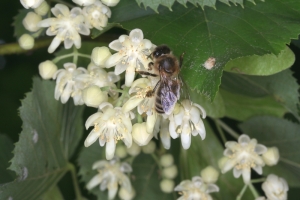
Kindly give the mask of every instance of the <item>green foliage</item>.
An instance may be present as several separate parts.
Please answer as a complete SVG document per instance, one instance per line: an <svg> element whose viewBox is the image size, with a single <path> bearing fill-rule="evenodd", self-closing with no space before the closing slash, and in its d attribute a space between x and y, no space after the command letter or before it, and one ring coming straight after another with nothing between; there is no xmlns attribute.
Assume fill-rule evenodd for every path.
<svg viewBox="0 0 300 200"><path fill-rule="evenodd" d="M292 66L295 61L295 56L293 52L287 47L277 56L273 54L268 54L261 56L254 55L252 56L243 57L232 60L229 61L224 68L225 71L241 74L254 75L260 75L258 76L267 75L271 75L279 72L288 68Z"/></svg>
<svg viewBox="0 0 300 200"><path fill-rule="evenodd" d="M149 7L155 11L158 12L158 8L160 4L161 5L168 7L172 12L172 8L171 8L175 2L175 0L150 0L152 1L146 0L136 0L139 5L143 4L145 8ZM177 0L177 2L185 6L186 8L186 3L189 2L193 4L193 5L197 7L199 5L203 10L205 6L207 6L216 9L216 0ZM218 0L230 6L230 3L232 3L235 5L239 4L243 7L244 0ZM254 4L255 4L255 1L253 0L247 0Z"/></svg>
<svg viewBox="0 0 300 200"><path fill-rule="evenodd" d="M24 28L26 27L24 27L22 22L25 17L27 14L27 13L31 11L30 9L23 9L19 11L19 13L15 16L13 24L15 30L14 31L14 36L17 38L22 37L20 36L24 34L25 33L31 33Z"/></svg>
<svg viewBox="0 0 300 200"><path fill-rule="evenodd" d="M300 27L298 22L300 17L300 5L293 2L293 0L288 0L284 2L274 1L259 2L255 5L249 2L244 3L244 8L238 7L230 7L224 4L217 4L217 11L209 7L203 10L190 5L186 8L176 2L172 8L172 12L163 7L158 8L159 14L151 10L142 10L135 2L128 0L123 0L116 7L112 8L113 15L110 21L119 23L126 29L130 30L136 28L142 29L146 38L151 40L155 45L168 44L177 56L185 51L184 64L182 71L182 76L190 87L199 91L213 100L220 86L222 73L222 69L228 61L240 57L252 55L263 55L269 53L277 55L286 48L285 44L290 42L290 38L296 38L300 31ZM210 56L216 58L216 64L212 70L205 69L203 65Z"/></svg>
<svg viewBox="0 0 300 200"><path fill-rule="evenodd" d="M284 119L274 117L266 116L256 117L244 122L240 126L243 132L257 139L259 143L271 147L275 146L279 149L280 157L280 162L275 166L271 167L267 167L263 169L264 175L268 174L273 173L277 175L286 179L290 187L300 187L300 157L297 155L300 150L299 142L300 138L299 129L300 131L300 125L291 122Z"/></svg>
<svg viewBox="0 0 300 200"><path fill-rule="evenodd" d="M297 107L299 102L299 95L298 91L299 87L297 83L290 70L285 70L281 72L270 76L263 77L259 76L253 76L241 75L229 73L224 73L222 80L222 85L221 87L233 93L239 94L252 97L262 97L270 95L278 102L289 112L293 114L296 119L300 120Z"/></svg>
<svg viewBox="0 0 300 200"><path fill-rule="evenodd" d="M212 102L203 95L195 91L191 91L190 96L191 100L196 103L200 105L205 109L207 116L214 118L220 118L224 116L225 114L225 106L223 100L223 99L220 93L217 93L215 98Z"/></svg>
<svg viewBox="0 0 300 200"><path fill-rule="evenodd" d="M287 110L281 105L273 98L269 96L261 97L251 97L232 93L225 90L221 90L222 98L223 96L226 112L226 116L236 120L243 121L248 119L254 116L263 115L271 115L279 117L283 117Z"/></svg>
<svg viewBox="0 0 300 200"><path fill-rule="evenodd" d="M6 135L2 135L1 133L0 138L0 184L11 181L13 180L15 176L13 172L7 169L9 166L9 162L10 160L13 156L12 152L14 147L12 142Z"/></svg>
<svg viewBox="0 0 300 200"><path fill-rule="evenodd" d="M11 162L10 170L16 172L18 179L10 183L0 186L0 199L7 199L10 197L16 200L36 199L40 197L57 183L60 179L68 170L68 161L73 154L82 134L82 127L83 123L80 117L83 110L82 107L75 107L71 101L64 106L53 98L54 88L54 83L49 81L42 81L38 78L34 78L33 88L32 92L27 94L25 99L22 102L22 106L20 109L20 115L23 121L23 131L21 132L19 142L15 145L14 156Z"/></svg>

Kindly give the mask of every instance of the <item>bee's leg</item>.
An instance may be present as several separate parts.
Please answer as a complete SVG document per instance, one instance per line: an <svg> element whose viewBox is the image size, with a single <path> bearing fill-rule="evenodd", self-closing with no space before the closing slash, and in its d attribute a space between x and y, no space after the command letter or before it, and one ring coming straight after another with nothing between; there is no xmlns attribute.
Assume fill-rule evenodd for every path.
<svg viewBox="0 0 300 200"><path fill-rule="evenodd" d="M152 70L152 66L155 64L152 62L151 61L148 65L148 69L149 71Z"/></svg>
<svg viewBox="0 0 300 200"><path fill-rule="evenodd" d="M144 71L135 71L138 73L142 75L151 76L153 77L157 77L159 75L151 73Z"/></svg>
<svg viewBox="0 0 300 200"><path fill-rule="evenodd" d="M180 57L179 63L180 69L183 63L183 57L185 53L186 52L183 52Z"/></svg>
<svg viewBox="0 0 300 200"><path fill-rule="evenodd" d="M160 84L161 80L159 80L156 84L153 90L152 91L154 94L156 90Z"/></svg>

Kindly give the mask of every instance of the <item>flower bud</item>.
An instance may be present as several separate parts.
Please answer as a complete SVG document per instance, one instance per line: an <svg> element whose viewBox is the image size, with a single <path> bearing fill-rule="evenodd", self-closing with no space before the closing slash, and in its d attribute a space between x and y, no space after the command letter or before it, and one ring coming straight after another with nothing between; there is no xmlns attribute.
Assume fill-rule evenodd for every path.
<svg viewBox="0 0 300 200"><path fill-rule="evenodd" d="M48 60L46 61L45 61L39 64L39 73L43 79L48 80L46 79L51 79L56 71L57 71L57 67L52 61Z"/></svg>
<svg viewBox="0 0 300 200"><path fill-rule="evenodd" d="M279 160L279 152L277 147L270 147L272 148L268 148L266 152L263 155L262 153L262 157L266 165L271 166L273 166L277 164Z"/></svg>
<svg viewBox="0 0 300 200"><path fill-rule="evenodd" d="M28 9L31 8L36 8L45 0L20 0L20 1L24 8Z"/></svg>
<svg viewBox="0 0 300 200"><path fill-rule="evenodd" d="M160 159L160 163L163 167L167 167L171 166L174 162L174 159L172 154L166 154L162 155Z"/></svg>
<svg viewBox="0 0 300 200"><path fill-rule="evenodd" d="M200 172L202 178L204 182L209 183L215 183L218 179L219 173L214 167L210 166L209 166L205 168Z"/></svg>
<svg viewBox="0 0 300 200"><path fill-rule="evenodd" d="M127 153L132 156L136 156L140 154L141 150L141 147L139 146L134 142L132 142L132 144L130 148L127 148Z"/></svg>
<svg viewBox="0 0 300 200"><path fill-rule="evenodd" d="M102 67L104 67L104 64L108 58L112 55L108 48L106 47L95 47L92 52L91 58L92 60L95 64L96 65Z"/></svg>
<svg viewBox="0 0 300 200"><path fill-rule="evenodd" d="M107 92L102 92L100 88L97 86L91 86L85 89L84 88L83 95L83 100L86 105L92 107L98 108L98 107L102 102L106 102L108 99L108 97Z"/></svg>
<svg viewBox="0 0 300 200"><path fill-rule="evenodd" d="M168 179L164 179L160 182L160 186L161 190L165 193L169 193L173 192L173 191L175 184L173 180Z"/></svg>
<svg viewBox="0 0 300 200"><path fill-rule="evenodd" d="M287 200L287 192L289 189L286 181L285 180L285 179L279 177L273 174L269 174L266 180L262 185L262 188L265 193L265 194L267 197L267 199L274 200Z"/></svg>
<svg viewBox="0 0 300 200"><path fill-rule="evenodd" d="M120 0L101 0L103 4L107 5L108 6L112 7L118 4Z"/></svg>
<svg viewBox="0 0 300 200"><path fill-rule="evenodd" d="M119 198L122 200L130 200L134 198L135 194L135 191L132 186L131 191L129 191L123 187L121 187L118 194L119 194Z"/></svg>
<svg viewBox="0 0 300 200"><path fill-rule="evenodd" d="M23 34L19 39L18 42L21 48L26 49L24 50L29 50L33 48L34 44L34 39L31 35L27 34Z"/></svg>
<svg viewBox="0 0 300 200"><path fill-rule="evenodd" d="M228 160L230 158L228 158L224 156L225 157L221 157L223 158L219 159L218 163L218 167L221 169L223 169L223 168L225 164Z"/></svg>
<svg viewBox="0 0 300 200"><path fill-rule="evenodd" d="M40 4L41 5L34 9L34 10L37 14L43 16L47 14L49 10L49 6L47 2L45 1L44 1Z"/></svg>
<svg viewBox="0 0 300 200"><path fill-rule="evenodd" d="M164 178L173 179L177 176L178 172L177 167L174 165L170 165L172 166L167 167L162 170L162 174Z"/></svg>
<svg viewBox="0 0 300 200"><path fill-rule="evenodd" d="M137 123L133 125L132 130L132 135L134 142L136 142L139 146L143 146L147 144L152 139L153 135L154 134L149 134L146 130L146 122L142 122L144 123Z"/></svg>
<svg viewBox="0 0 300 200"><path fill-rule="evenodd" d="M42 17L34 12L28 12L26 16L25 17L22 22L26 30L27 30L31 32L35 32L39 30L41 28L37 26L38 22L40 22L42 19Z"/></svg>
<svg viewBox="0 0 300 200"><path fill-rule="evenodd" d="M147 144L148 145L142 146L142 149L143 153L147 154L151 154L155 151L156 147L156 146L155 142L151 141Z"/></svg>
<svg viewBox="0 0 300 200"><path fill-rule="evenodd" d="M126 157L127 156L127 152L125 146L121 145L120 145L116 147L115 155L119 158L121 158L121 159Z"/></svg>
<svg viewBox="0 0 300 200"><path fill-rule="evenodd" d="M72 1L80 6L88 6L94 3L96 0L72 0Z"/></svg>

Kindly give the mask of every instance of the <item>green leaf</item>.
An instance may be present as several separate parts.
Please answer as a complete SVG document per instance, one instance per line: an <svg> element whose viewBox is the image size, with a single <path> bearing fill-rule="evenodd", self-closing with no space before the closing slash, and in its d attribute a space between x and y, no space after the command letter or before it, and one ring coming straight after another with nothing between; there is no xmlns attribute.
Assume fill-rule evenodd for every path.
<svg viewBox="0 0 300 200"><path fill-rule="evenodd" d="M299 144L300 138L300 125L291 122L284 119L277 118L268 116L262 116L260 117L256 117L244 122L240 126L243 132L247 134L251 137L256 138L260 144L266 145L267 147L271 147L275 146L279 149L280 157L280 161L277 166L267 167L263 168L264 175L269 175L267 174L273 173L277 175L286 179L290 187L300 187L300 158L298 155L300 148Z"/></svg>
<svg viewBox="0 0 300 200"><path fill-rule="evenodd" d="M13 182L0 186L0 199L7 199L11 198L15 200L37 199L56 184L60 179L68 170L68 161L73 154L78 143L81 137L83 127L81 117L83 107L75 107L72 101L64 105L54 99L54 82L48 81L42 81L38 78L33 78L33 88L32 92L28 93L23 101L20 110L20 115L23 122L23 129L20 135L19 141L16 145L14 151L14 156L11 162L10 169L16 172L18 179Z"/></svg>
<svg viewBox="0 0 300 200"><path fill-rule="evenodd" d="M231 92L247 96L256 97L261 97L269 95L271 96L278 102L285 107L286 110L291 113L300 121L300 118L297 111L297 108L299 100L299 95L298 91L299 87L295 78L292 76L292 72L289 70L285 70L281 72L270 76L263 77L259 76L255 76L241 75L229 73L224 73L222 79L222 83L221 87Z"/></svg>
<svg viewBox="0 0 300 200"><path fill-rule="evenodd" d="M23 9L19 11L19 12L14 18L13 27L14 25L14 36L18 38L22 36L22 35L26 33L30 34L30 32L29 31L24 28L26 27L24 27L22 22L26 15L31 11L33 10L30 9Z"/></svg>
<svg viewBox="0 0 300 200"><path fill-rule="evenodd" d="M194 176L200 176L200 171L209 165L213 166L215 169L219 169L218 166L218 161L223 155L224 149L216 136L207 122L205 124L206 133L206 137L203 141L199 136L192 137L192 141L191 146L188 150L181 149L180 160L181 164L180 169L180 173L185 173L182 179L190 179ZM220 187L220 192L216 193L213 193L214 199L222 200L225 196L227 200L228 199L235 199L241 190L244 184L241 178L238 179L234 178L232 172L229 172L225 174L220 174L219 178L216 184ZM254 199L249 191L244 195L243 199Z"/></svg>
<svg viewBox="0 0 300 200"><path fill-rule="evenodd" d="M205 109L207 116L209 116L213 118L219 118L224 117L225 113L225 107L222 96L221 95L218 91L215 98L212 103L207 97L202 94L201 94L196 91L191 91L190 96L192 101L200 105Z"/></svg>
<svg viewBox="0 0 300 200"><path fill-rule="evenodd" d="M0 184L11 181L15 178L15 174L12 171L8 170L9 165L9 161L12 159L13 155L12 153L14 146L12 142L6 135L0 134Z"/></svg>
<svg viewBox="0 0 300 200"><path fill-rule="evenodd" d="M286 111L286 109L281 105L273 98L269 96L256 98L237 94L232 93L225 90L220 90L223 98L226 110L226 116L230 118L242 121L246 120L254 116L263 115L271 115L279 117L283 117Z"/></svg>
<svg viewBox="0 0 300 200"><path fill-rule="evenodd" d="M57 186L54 187L48 191L46 193L43 197L42 200L64 200L63 196L62 196L61 192Z"/></svg>
<svg viewBox="0 0 300 200"><path fill-rule="evenodd" d="M165 6L171 10L172 10L171 6L172 7L175 1L176 0L150 0L152 1L146 0L136 0L139 5L143 4L145 8L149 7L155 11L158 12L157 8L158 10L159 5L161 5ZM191 3L195 6L197 7L199 4L203 10L205 6L216 8L215 6L216 4L216 0L177 0L177 2L185 6L186 6L187 1ZM243 0L218 0L230 6L230 3L232 3L235 5L240 4L243 8ZM255 1L253 0L248 0L250 1L255 4Z"/></svg>
<svg viewBox="0 0 300 200"><path fill-rule="evenodd" d="M151 156L142 153L134 159L132 166L133 171L130 175L131 182L136 192L135 200L141 200L164 199L166 200L171 199L175 199L173 195L164 193L160 190L159 183L161 180L161 176L158 168L155 162ZM104 148L100 146L97 142L87 148L83 148L80 153L78 161L80 168L79 174L82 178L82 181L86 184L90 181L92 177L98 173L96 170L92 170L93 163L99 160L105 160ZM99 187L96 187L90 191L99 199L108 199L107 191L100 191Z"/></svg>
<svg viewBox="0 0 300 200"><path fill-rule="evenodd" d="M112 22L119 22L126 29L130 30L135 28L139 28L143 30L145 38L150 39L155 45L165 44L169 45L175 55L179 56L181 53L185 52L183 67L181 72L189 87L203 93L211 99L214 99L219 87L222 74L222 69L229 60L250 55L263 55L268 53L279 54L282 50L286 48L286 44L290 42L290 38L296 38L300 32L300 5L293 0L257 2L256 6L248 1L244 3L244 8L238 7L230 7L221 3L217 5L217 10L207 7L204 11L189 4L187 9L178 3L174 4L171 11L164 7L158 7L159 14L149 9L145 11L134 2L129 0L122 0L116 7L112 8L113 17L109 20ZM214 57L216 61L215 65L210 71L202 66L209 57Z"/></svg>
<svg viewBox="0 0 300 200"><path fill-rule="evenodd" d="M273 54L267 54L262 56L258 56L256 55L243 57L232 60L229 61L224 68L225 71L241 74L266 76L274 74L286 69L292 66L295 61L295 56L293 52L288 48L290 47L287 47L277 56Z"/></svg>

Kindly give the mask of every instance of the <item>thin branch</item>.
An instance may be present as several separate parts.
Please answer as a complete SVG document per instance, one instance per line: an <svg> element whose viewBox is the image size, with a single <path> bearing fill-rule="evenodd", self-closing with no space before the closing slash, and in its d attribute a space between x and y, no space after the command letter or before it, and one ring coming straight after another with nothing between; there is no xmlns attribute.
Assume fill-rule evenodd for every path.
<svg viewBox="0 0 300 200"><path fill-rule="evenodd" d="M227 132L232 136L237 139L238 139L239 135L238 133L237 133L226 124L220 120L218 119L214 120Z"/></svg>

